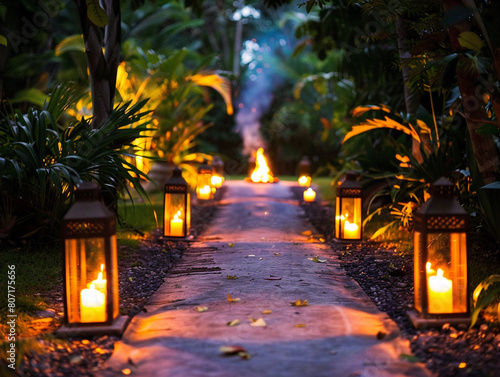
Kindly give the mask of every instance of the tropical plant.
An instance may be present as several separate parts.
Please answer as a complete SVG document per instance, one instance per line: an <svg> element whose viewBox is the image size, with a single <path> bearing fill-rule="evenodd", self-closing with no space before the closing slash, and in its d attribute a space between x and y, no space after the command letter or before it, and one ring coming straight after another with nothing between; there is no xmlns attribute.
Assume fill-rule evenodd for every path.
<svg viewBox="0 0 500 377"><path fill-rule="evenodd" d="M473 292L472 301L473 299L473 308L471 318L471 323L470 327L474 327L482 311L486 312L485 317L491 321L500 322L500 275L492 275L480 282Z"/></svg>
<svg viewBox="0 0 500 377"><path fill-rule="evenodd" d="M402 115L394 112L388 107L384 105L357 106L352 112L354 117L361 117L368 112L375 112L379 117L365 119L354 125L344 138L343 143L359 135L381 129L392 130L403 133L415 141L419 148L418 153L412 148L416 143L403 142L397 143L392 151L392 169L365 174L373 179L385 182L371 198L368 207L369 215L365 218L365 222L372 220L375 216L387 213L392 217L392 221L382 227L373 234L372 238L376 238L392 227L411 229L414 211L429 197L428 191L432 183L443 176L450 178L458 184L463 185L465 177L455 173L461 169L465 169L465 156L463 152L465 144L459 142L458 131L452 127L444 131L439 132L440 126L436 117L432 117L435 123L433 128L428 127L424 121L416 118L414 126ZM370 208L374 202L380 204L380 197L390 198L385 204L374 209ZM376 158L371 154L369 160Z"/></svg>
<svg viewBox="0 0 500 377"><path fill-rule="evenodd" d="M144 177L143 173L125 160L125 156L133 156L137 148L133 145L133 141L149 130L147 123L141 121L148 112L140 112L146 101L133 104L127 103L117 106L99 128L92 128L89 120L83 119L71 123L68 127L64 127L58 122L64 112L76 101L77 97L74 91L65 86L59 86L51 94L40 110L30 108L25 115L20 110L12 111L4 116L0 121L0 169L0 201L7 209L2 215L0 227L5 238L9 234L22 238L34 235L52 235L57 234L60 222L72 200L72 194L77 184L83 180L94 181L99 185L104 198L109 207L115 208L119 195L130 194L130 185L145 196L138 177Z"/></svg>

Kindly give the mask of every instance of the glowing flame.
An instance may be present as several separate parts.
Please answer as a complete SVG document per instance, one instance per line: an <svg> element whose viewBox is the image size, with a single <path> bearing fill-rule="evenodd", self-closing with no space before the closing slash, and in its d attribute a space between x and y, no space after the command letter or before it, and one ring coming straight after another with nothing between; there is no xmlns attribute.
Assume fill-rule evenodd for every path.
<svg viewBox="0 0 500 377"><path fill-rule="evenodd" d="M260 182L265 183L274 182L274 178L271 172L264 154L263 148L259 148L256 153L255 168L252 173L250 178L252 182Z"/></svg>

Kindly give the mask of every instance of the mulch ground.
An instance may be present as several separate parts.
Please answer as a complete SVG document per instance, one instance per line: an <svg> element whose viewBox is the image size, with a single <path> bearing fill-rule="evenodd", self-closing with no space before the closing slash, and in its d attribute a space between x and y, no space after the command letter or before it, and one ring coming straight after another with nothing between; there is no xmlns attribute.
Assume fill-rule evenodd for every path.
<svg viewBox="0 0 500 377"><path fill-rule="evenodd" d="M431 371L436 372L439 377L459 377L463 376L480 377L500 377L500 328L498 324L479 321L472 329L465 325L452 326L446 324L436 329L415 330L406 312L413 307L414 294L413 269L413 251L401 250L398 246L385 243L365 243L358 245L340 245L333 240L333 220L335 215L333 206L316 203L310 204L301 203L306 215L318 232L330 243L332 250L337 253L347 274L357 281L364 291L376 304L379 309L387 313L399 326L403 336L409 340L413 354L419 361L424 362ZM500 250L482 250L476 249L477 254L468 256L487 265L495 262L500 267ZM296 187L292 189L297 199L302 199L303 188Z"/></svg>

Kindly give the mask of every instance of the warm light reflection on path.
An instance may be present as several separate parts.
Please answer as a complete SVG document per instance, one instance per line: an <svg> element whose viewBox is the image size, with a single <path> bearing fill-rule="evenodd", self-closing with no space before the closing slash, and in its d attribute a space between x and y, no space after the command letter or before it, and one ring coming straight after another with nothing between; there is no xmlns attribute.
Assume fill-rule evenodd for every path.
<svg viewBox="0 0 500 377"><path fill-rule="evenodd" d="M149 301L146 310L134 318L108 363L108 370L100 376L118 376L127 367L135 376L177 376L184 377L207 376L289 377L356 376L429 376L419 365L398 360L400 353L410 353L398 333L396 325L378 310L352 279L346 276L333 252L323 243L311 243L301 232L314 229L304 222L302 209L294 202L286 183L263 185L237 181L229 182L226 197L213 222L201 239L190 248ZM222 356L219 347L238 344L252 357L248 360L235 356ZM262 318L266 327L253 327L250 322ZM308 306L291 306L297 300L308 300ZM388 334L383 340L376 340L379 331ZM227 293L240 301L228 303ZM226 325L237 318L241 324L236 326ZM325 263L313 262L316 256Z"/></svg>

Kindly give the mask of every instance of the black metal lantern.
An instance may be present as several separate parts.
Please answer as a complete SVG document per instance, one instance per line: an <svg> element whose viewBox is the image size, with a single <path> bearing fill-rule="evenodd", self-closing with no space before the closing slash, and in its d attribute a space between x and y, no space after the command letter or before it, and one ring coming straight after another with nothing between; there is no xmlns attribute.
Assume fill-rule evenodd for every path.
<svg viewBox="0 0 500 377"><path fill-rule="evenodd" d="M362 186L357 180L358 175L354 172L347 172L343 180L339 184L337 188L336 201L335 233L335 237L339 240L358 241L362 239Z"/></svg>
<svg viewBox="0 0 500 377"><path fill-rule="evenodd" d="M298 174L299 176L298 180L299 186L305 187L309 187L311 183L310 168L310 164L309 159L305 155L301 160L298 165Z"/></svg>
<svg viewBox="0 0 500 377"><path fill-rule="evenodd" d="M172 176L165 185L164 196L164 220L163 233L165 237L182 238L186 237L189 233L190 225L190 194L188 188L188 184L182 176L182 170L177 167L173 170Z"/></svg>
<svg viewBox="0 0 500 377"><path fill-rule="evenodd" d="M211 179L212 186L217 189L221 188L224 182L224 164L222 160L219 156L215 156L213 159L212 163L213 173Z"/></svg>
<svg viewBox="0 0 500 377"><path fill-rule="evenodd" d="M116 225L115 215L102 203L98 186L90 182L81 182L75 192L76 200L62 220L62 236L64 243L64 298L65 324L59 332L69 334L83 334L86 327L94 327L91 333L102 331L106 333L120 333L125 325L125 317L119 317L119 300Z"/></svg>
<svg viewBox="0 0 500 377"><path fill-rule="evenodd" d="M465 323L470 322L470 316L467 251L467 232L468 218L466 212L460 205L454 194L455 186L445 178L441 178L432 185L431 196L415 214L414 247L414 304L415 310L409 313L413 323L416 327L429 326L439 326L445 323Z"/></svg>
<svg viewBox="0 0 500 377"><path fill-rule="evenodd" d="M198 203L207 203L213 200L214 191L211 180L213 171L211 166L208 164L207 160L203 160L205 161L199 165L198 170L196 191L196 195Z"/></svg>

